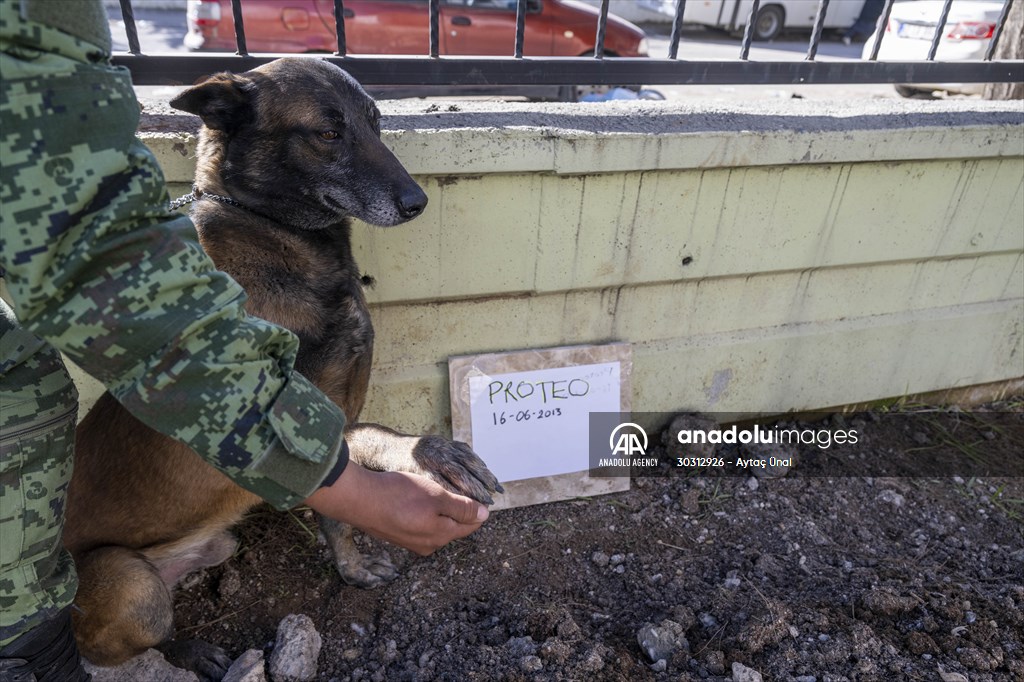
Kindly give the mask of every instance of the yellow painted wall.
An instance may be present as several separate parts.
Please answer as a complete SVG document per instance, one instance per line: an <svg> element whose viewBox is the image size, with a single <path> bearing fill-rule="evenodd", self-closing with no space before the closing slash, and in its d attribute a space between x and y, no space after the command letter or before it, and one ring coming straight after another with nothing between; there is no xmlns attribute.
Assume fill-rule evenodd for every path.
<svg viewBox="0 0 1024 682"><path fill-rule="evenodd" d="M1003 121L937 125L927 116L918 124L836 119L827 130L817 118L795 116L778 130L749 130L624 132L622 119L607 132L541 125L489 125L497 114L483 106L471 126L437 126L427 114L414 115L400 111L411 127L384 137L426 189L430 202L425 214L406 226L385 229L355 226L356 260L377 283L369 293L377 332L374 378L363 417L412 432L450 430L446 359L452 355L609 341L634 343L634 410L779 412L832 406L1024 376L1024 126ZM177 192L185 193L192 174L193 139L178 133L145 135ZM634 115L619 106L611 115Z"/></svg>

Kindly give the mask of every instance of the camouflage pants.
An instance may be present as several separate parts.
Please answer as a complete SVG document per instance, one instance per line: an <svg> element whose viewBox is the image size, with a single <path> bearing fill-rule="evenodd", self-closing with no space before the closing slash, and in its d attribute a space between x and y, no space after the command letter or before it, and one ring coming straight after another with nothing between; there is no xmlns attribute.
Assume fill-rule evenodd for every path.
<svg viewBox="0 0 1024 682"><path fill-rule="evenodd" d="M18 325L10 308L0 300L0 647L72 603L77 583L71 557L63 548L61 541L66 493L72 470L73 441L77 410L77 393L56 350Z"/></svg>

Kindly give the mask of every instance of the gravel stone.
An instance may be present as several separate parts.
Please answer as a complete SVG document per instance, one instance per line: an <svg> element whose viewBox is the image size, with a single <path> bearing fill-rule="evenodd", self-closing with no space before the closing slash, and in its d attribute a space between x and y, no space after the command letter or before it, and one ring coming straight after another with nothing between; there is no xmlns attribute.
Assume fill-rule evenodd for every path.
<svg viewBox="0 0 1024 682"><path fill-rule="evenodd" d="M222 682L267 682L266 668L263 651L251 648L235 660L225 675Z"/></svg>
<svg viewBox="0 0 1024 682"><path fill-rule="evenodd" d="M659 625L648 623L641 627L637 635L637 641L641 648L652 662L671 659L678 650L688 650L689 646L682 626L672 620L665 620Z"/></svg>
<svg viewBox="0 0 1024 682"><path fill-rule="evenodd" d="M520 659L520 668L525 672L529 673L538 672L543 669L544 665L540 658L534 655L529 655Z"/></svg>
<svg viewBox="0 0 1024 682"><path fill-rule="evenodd" d="M764 682L761 673L746 666L738 662L733 662L731 669L733 682Z"/></svg>
<svg viewBox="0 0 1024 682"><path fill-rule="evenodd" d="M316 678L318 661L322 640L311 619L303 614L292 614L284 618L279 625L273 650L270 660L270 675L274 682L308 682Z"/></svg>

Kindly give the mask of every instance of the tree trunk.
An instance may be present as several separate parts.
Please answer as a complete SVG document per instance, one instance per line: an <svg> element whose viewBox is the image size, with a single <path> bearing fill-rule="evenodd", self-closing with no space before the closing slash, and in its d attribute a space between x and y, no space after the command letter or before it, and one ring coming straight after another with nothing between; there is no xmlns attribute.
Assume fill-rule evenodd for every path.
<svg viewBox="0 0 1024 682"><path fill-rule="evenodd" d="M1008 0L1013 3L1010 9L1009 14L993 56L994 60L1024 59L1024 0ZM994 83L986 84L983 95L985 99L1005 100L1010 99L1024 99L1024 82L1014 83Z"/></svg>

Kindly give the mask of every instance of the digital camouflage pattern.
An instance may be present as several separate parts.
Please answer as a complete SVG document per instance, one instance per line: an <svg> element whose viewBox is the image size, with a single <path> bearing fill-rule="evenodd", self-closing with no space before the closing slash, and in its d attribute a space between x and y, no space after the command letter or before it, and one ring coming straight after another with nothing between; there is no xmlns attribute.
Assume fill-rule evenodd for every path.
<svg viewBox="0 0 1024 682"><path fill-rule="evenodd" d="M71 456L77 410L77 394L57 351L18 326L10 308L0 300L0 472L0 644L5 644L29 627L56 614L73 600L76 582L71 556L60 545L66 491L71 475Z"/></svg>
<svg viewBox="0 0 1024 682"><path fill-rule="evenodd" d="M184 442L239 484L280 508L292 507L313 493L329 473L344 465L343 413L293 368L298 342L292 333L244 314L245 295L235 282L215 268L199 247L191 221L168 210L163 176L150 152L134 136L140 112L127 71L109 66L106 48L39 22L47 13L69 3L46 0L0 0L0 203L0 261L21 329L7 316L0 359L0 392L3 434L0 593L0 645L39 620L47 609L68 605L74 589L72 568L59 546L64 491L70 471L72 419L53 428L44 447L18 432L50 410L75 403L54 346L99 380L143 423ZM109 34L104 26L82 25L79 36ZM25 537L21 548L12 551L8 537Z"/></svg>

